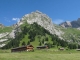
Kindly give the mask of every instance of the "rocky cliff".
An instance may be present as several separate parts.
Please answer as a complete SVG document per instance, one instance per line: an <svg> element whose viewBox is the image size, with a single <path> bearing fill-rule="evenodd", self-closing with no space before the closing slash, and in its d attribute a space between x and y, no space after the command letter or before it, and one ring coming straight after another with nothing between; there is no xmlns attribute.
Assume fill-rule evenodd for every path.
<svg viewBox="0 0 80 60"><path fill-rule="evenodd" d="M64 22L60 24L60 26L65 27L67 27L78 28L80 27L80 18L77 19L77 20L69 22L69 21Z"/></svg>
<svg viewBox="0 0 80 60"><path fill-rule="evenodd" d="M57 26L54 24L53 23L51 18L48 18L50 17L45 14L39 11L34 11L36 12L32 12L29 14L27 14L21 18L21 20L17 23L18 24L14 26L20 26L20 25L25 23L23 22L27 22L29 24L33 24L35 22L39 25L43 27L47 30L52 34L57 34L55 35L62 36L60 35L64 33L59 29L55 27Z"/></svg>

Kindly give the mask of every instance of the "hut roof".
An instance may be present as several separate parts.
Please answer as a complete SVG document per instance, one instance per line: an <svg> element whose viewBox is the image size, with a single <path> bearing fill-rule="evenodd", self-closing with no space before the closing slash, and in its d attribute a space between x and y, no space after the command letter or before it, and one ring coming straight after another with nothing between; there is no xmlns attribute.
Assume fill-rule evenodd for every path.
<svg viewBox="0 0 80 60"><path fill-rule="evenodd" d="M33 47L32 45L28 45L24 46L13 48L11 49L15 49L22 48Z"/></svg>

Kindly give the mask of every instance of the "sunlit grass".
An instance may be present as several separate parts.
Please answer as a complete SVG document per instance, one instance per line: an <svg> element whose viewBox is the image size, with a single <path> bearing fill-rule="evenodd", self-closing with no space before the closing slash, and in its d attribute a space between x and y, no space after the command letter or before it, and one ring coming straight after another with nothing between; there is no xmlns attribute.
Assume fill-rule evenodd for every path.
<svg viewBox="0 0 80 60"><path fill-rule="evenodd" d="M80 60L80 52L75 50L71 50L65 51L67 50L63 51L60 51L56 49L50 49L46 50L36 50L33 52L19 52L13 53L9 52L10 50L5 50L8 51L8 52L2 53L0 53L0 60Z"/></svg>

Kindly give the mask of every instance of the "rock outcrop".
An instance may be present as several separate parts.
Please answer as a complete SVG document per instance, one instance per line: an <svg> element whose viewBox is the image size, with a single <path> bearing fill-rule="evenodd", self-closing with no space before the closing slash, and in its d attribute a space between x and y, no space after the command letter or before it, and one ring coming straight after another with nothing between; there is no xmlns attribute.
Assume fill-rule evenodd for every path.
<svg viewBox="0 0 80 60"><path fill-rule="evenodd" d="M75 21L70 21L72 22L67 21L60 24L60 26L64 27L65 29L67 27L78 28L80 27L80 18L79 18Z"/></svg>
<svg viewBox="0 0 80 60"><path fill-rule="evenodd" d="M62 23L59 25L65 28L66 27L72 27L71 22L69 21L67 21Z"/></svg>
<svg viewBox="0 0 80 60"><path fill-rule="evenodd" d="M59 31L61 30L57 28L56 29L55 24L53 24L52 19L47 16L48 15L41 13L43 12L37 11L33 12L29 13L31 14L27 14L21 18L20 22L17 23L17 24L19 27L22 23L23 25L23 22L27 22L29 24L33 24L35 22L39 25L43 27L47 30L52 34L55 34L59 36L64 33L61 31Z"/></svg>
<svg viewBox="0 0 80 60"><path fill-rule="evenodd" d="M4 26L4 25L0 23L0 28L3 28Z"/></svg>

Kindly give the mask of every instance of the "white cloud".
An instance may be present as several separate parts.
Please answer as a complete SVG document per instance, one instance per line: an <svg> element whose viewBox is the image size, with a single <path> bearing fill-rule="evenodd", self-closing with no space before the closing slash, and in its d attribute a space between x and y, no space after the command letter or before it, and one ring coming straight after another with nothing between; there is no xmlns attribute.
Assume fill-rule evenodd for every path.
<svg viewBox="0 0 80 60"><path fill-rule="evenodd" d="M65 21L62 19L56 19L52 21L54 22L52 23L59 24L63 22Z"/></svg>
<svg viewBox="0 0 80 60"><path fill-rule="evenodd" d="M20 21L20 18L12 18L13 21Z"/></svg>

